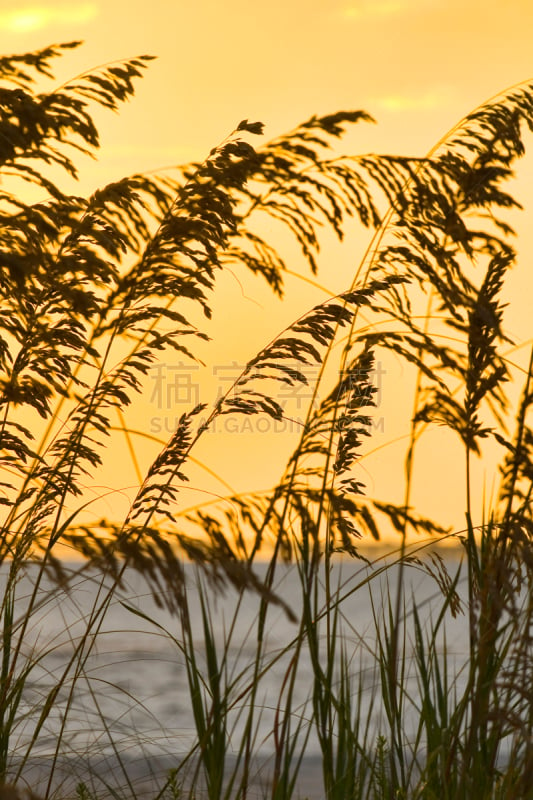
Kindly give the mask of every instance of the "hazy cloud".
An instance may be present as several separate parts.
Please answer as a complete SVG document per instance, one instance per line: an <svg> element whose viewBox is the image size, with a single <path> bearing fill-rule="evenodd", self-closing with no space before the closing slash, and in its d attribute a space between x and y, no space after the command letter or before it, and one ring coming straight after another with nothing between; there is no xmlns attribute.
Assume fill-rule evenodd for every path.
<svg viewBox="0 0 533 800"><path fill-rule="evenodd" d="M439 4L440 0L349 0L341 9L341 16L346 20L350 20L357 21L374 17L380 18L399 14L403 12L415 11L423 8L434 7Z"/></svg>
<svg viewBox="0 0 533 800"><path fill-rule="evenodd" d="M437 87L422 93L391 94L376 98L374 101L379 108L389 112L420 111L428 111L445 106L452 100L452 93L450 87Z"/></svg>
<svg viewBox="0 0 533 800"><path fill-rule="evenodd" d="M0 11L0 30L12 33L26 33L40 30L52 25L73 24L82 24L90 21L98 15L98 7L93 1L65 6L53 6L49 5L31 6L25 6L10 10Z"/></svg>
<svg viewBox="0 0 533 800"><path fill-rule="evenodd" d="M386 16L400 12L405 9L407 3L400 0L376 0L376 3L369 0L359 0L359 2L353 2L343 8L342 15L345 19L356 20L368 17L377 16Z"/></svg>

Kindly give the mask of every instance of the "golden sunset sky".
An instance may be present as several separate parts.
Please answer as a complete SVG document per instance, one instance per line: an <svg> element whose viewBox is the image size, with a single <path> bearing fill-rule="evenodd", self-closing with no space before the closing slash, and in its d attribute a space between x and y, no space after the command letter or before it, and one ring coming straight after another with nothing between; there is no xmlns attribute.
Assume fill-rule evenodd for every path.
<svg viewBox="0 0 533 800"><path fill-rule="evenodd" d="M244 118L265 122L265 137L274 137L312 116L344 109L366 109L377 121L377 125L359 124L347 138L343 151L424 155L447 130L474 107L506 87L533 77L533 1L525 0L211 0L69 0L46 3L0 0L0 49L3 54L30 51L53 43L82 39L84 46L56 61L59 82L105 62L146 54L158 56L137 86L136 97L116 114L97 112L102 146L98 162L81 161L81 192L128 174L201 159ZM217 344L210 362L211 388L216 387L214 369L243 363L305 308L325 297L324 291L289 276L284 304L264 294L262 285L245 275L225 277L220 283L221 300L209 333ZM260 435L250 453L247 437L224 436L216 447L205 445L196 455L234 486L259 489L279 472L280 436ZM395 407L402 390L402 370L389 365L383 380L383 414L386 428L377 435L375 444L386 461L363 466L370 493L378 489L383 476L392 481L401 468L400 451L392 441L406 431L397 424ZM360 251L368 241L368 233L357 229L344 247L324 247L317 282L332 293L342 290ZM112 486L115 493L100 513L110 515L131 492L136 476L125 450L119 452L100 486ZM154 385L149 388L134 425L156 434L168 410L158 407ZM425 512L448 510L451 502L442 496L442 478L417 487ZM533 175L531 155L520 168L519 197L533 209L533 192L527 189ZM517 318L512 334L518 342L530 337L527 316ZM224 493L223 484L205 473L208 491ZM525 272L516 279L522 293L533 285ZM527 245L528 210L517 224ZM446 474L450 487L458 477L451 466ZM155 456L154 442L143 445Z"/></svg>
<svg viewBox="0 0 533 800"><path fill-rule="evenodd" d="M162 157L181 162L200 157L244 116L264 120L267 135L282 131L315 113L324 113L341 108L363 107L376 117L380 125L369 133L367 143L378 149L424 152L458 118L498 90L531 77L531 32L533 25L533 5L527 0L369 0L271 0L267 3L250 0L151 0L62 0L52 3L26 3L22 0L0 0L0 41L3 53L37 48L53 42L81 39L86 43L83 49L65 59L65 75L107 61L149 52L159 58L139 88L137 100L116 119L105 120L104 167L110 171L135 165L160 166Z"/></svg>

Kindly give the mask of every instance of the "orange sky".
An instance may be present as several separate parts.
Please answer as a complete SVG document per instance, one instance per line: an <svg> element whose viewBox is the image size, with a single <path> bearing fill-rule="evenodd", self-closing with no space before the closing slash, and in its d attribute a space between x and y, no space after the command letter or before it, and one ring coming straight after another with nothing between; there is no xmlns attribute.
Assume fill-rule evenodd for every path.
<svg viewBox="0 0 533 800"><path fill-rule="evenodd" d="M506 86L533 77L532 47L533 3L528 0L287 0L89 0L46 3L0 0L0 52L7 53L31 50L56 42L83 39L86 45L56 62L61 81L100 63L147 53L157 56L138 87L135 99L115 115L100 111L97 117L102 136L102 152L96 165L87 159L81 170L83 192L130 173L203 158L243 118L264 121L266 136L274 136L315 114L328 113L343 108L364 108L377 119L378 125L359 126L345 143L346 152L372 151L423 155L447 129L476 105ZM221 281L221 309L232 307L232 328L222 312L216 315L210 333L218 344L210 366L213 387L213 368L243 362L307 307L325 297L320 290L289 278L285 305L266 295L252 278L228 276ZM252 468L249 453L233 460L236 468L228 468L227 446L240 453L246 438L233 436L214 449L207 443L197 453L235 485L259 488L279 468L279 437L261 436L261 469ZM344 249L325 249L317 280L333 293L342 289L366 236L357 231ZM400 367L383 378L383 416L392 423L376 436L377 447L402 432L395 425L395 401L404 376ZM164 426L156 401L147 396L135 424L156 433L157 424ZM429 503L449 507L440 485L420 489ZM532 158L522 168L522 188L533 175ZM119 490L131 486L135 478L125 466ZM370 465L366 477L371 492L380 481ZM99 481L111 485L117 461ZM529 336L527 326L517 318L516 335ZM103 513L118 509L117 495L113 495ZM220 483L207 479L211 491L224 490ZM394 458L395 446L390 447L385 474ZM242 329L253 330L243 338Z"/></svg>
<svg viewBox="0 0 533 800"><path fill-rule="evenodd" d="M380 123L367 134L366 146L413 153L426 151L446 128L488 95L533 75L531 52L533 5L529 0L316 0L194 0L67 0L49 3L0 0L0 47L3 53L31 49L62 40L83 39L86 47L64 59L64 75L110 60L146 52L159 56L138 90L138 98L118 117L104 120L104 168L112 171L139 165L160 166L162 158L182 162L202 155L243 117L264 120L267 134L279 133L315 113L326 113L340 108L365 107Z"/></svg>

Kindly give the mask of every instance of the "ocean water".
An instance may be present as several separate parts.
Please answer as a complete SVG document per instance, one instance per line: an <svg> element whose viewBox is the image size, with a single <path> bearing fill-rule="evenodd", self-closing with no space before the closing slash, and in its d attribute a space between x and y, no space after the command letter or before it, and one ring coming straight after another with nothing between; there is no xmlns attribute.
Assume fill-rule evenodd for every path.
<svg viewBox="0 0 533 800"><path fill-rule="evenodd" d="M127 788L128 779L149 793L165 772L178 765L197 740L188 680L180 620L157 606L142 576L129 571L125 588L114 593L106 612L86 642L83 659L71 659L91 620L91 614L106 594L98 573L85 573L66 594L45 581L40 588L37 606L24 633L18 669L31 663L10 743L10 757L13 775L27 757L22 773L32 788L43 786L40 782L55 757L59 733L62 741L55 781L69 786L80 779L95 783L95 791L104 782ZM387 596L395 597L399 569L393 566L380 574L354 561L346 561L332 569L331 586L338 587L342 640L350 661L355 693L361 686L360 699L363 718L369 717L375 736L384 726L384 716L379 697L379 676L375 657ZM228 715L229 750L237 751L243 734L256 650L258 598L249 591L239 603L235 591L216 592L203 580L201 591L209 605L221 670L230 689L232 708ZM270 605L266 627L264 671L257 687L255 728L257 759L267 765L275 749L273 734L278 709L286 705L286 680L299 627L280 606ZM404 572L406 683L416 703L416 677L410 673L414 632L411 609L413 601L425 626L442 607L442 595L434 579L418 567L410 565ZM293 733L300 722L302 744L311 718L312 667L306 647L300 653L292 706ZM466 662L468 630L465 615L446 620L446 640L440 646L457 676L457 691L461 692L461 671ZM197 664L208 681L198 583L194 568L186 566L190 614L195 635ZM295 565L279 565L275 591L299 618L302 605L302 588ZM319 797L319 745L311 730L301 773L301 796ZM19 583L15 617L15 632L23 621L36 573L33 567ZM52 705L52 710L36 736L37 719L62 675L67 676ZM322 648L326 643L326 619L320 623ZM451 558L447 566L453 574L459 563ZM260 564L256 569L261 576L267 568ZM5 586L5 567L0 577ZM321 590L318 606L325 600ZM258 787L262 780L258 766Z"/></svg>

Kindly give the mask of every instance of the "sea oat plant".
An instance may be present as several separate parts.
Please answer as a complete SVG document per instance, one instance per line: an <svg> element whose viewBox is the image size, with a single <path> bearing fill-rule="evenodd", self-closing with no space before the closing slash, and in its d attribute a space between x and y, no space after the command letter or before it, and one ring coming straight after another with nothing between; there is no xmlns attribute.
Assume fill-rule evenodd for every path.
<svg viewBox="0 0 533 800"><path fill-rule="evenodd" d="M58 767L68 752L82 684L95 711L93 720L115 756L125 796L137 793L89 665L114 598L171 642L185 667L196 733L194 745L177 762L157 796L248 798L259 765L261 720L273 713L269 736L273 759L264 795L276 800L297 796L299 771L311 739L320 751L325 798L528 798L533 780L531 640L531 363L516 414L505 389L510 379L502 295L508 271L516 259L507 212L518 204L502 187L524 150L523 131L533 126L533 85L524 83L494 98L463 120L424 158L365 155L334 157L328 151L349 125L370 119L362 110L314 117L271 143L253 147L262 123L244 120L201 162L158 174L129 176L82 198L62 190L61 172L77 177L73 154L95 152L99 137L89 110L95 104L114 109L131 96L149 56L106 65L46 92L53 60L79 44L71 43L0 60L0 148L2 236L0 243L0 382L3 521L0 539L2 660L0 672L0 780L25 781L33 758L48 748L42 795L57 793ZM347 222L375 229L367 252L344 291L304 313L251 359L226 395L188 409L141 481L125 518L86 522L86 482L98 474L112 427L132 438L125 414L152 366L168 352L194 363L198 341L207 339L218 274L226 268L249 269L281 297L287 261L255 221L266 216L291 232L313 274L317 271L321 224L342 238ZM234 495L187 510L181 501L194 445L225 414L284 419L278 388L306 382L306 367L319 370L300 437L280 480L267 493ZM370 440L376 401L372 376L378 355L389 351L413 368L415 403L405 461L405 496L401 503L365 494L357 466ZM416 449L424 433L438 424L456 433L464 449L466 530L453 533L411 508ZM33 637L34 623L54 599L72 597L81 580L97 581L98 591L81 628L67 628L70 653L57 674L44 666L55 645ZM490 441L503 452L498 502L479 514L472 486L473 461ZM174 628L148 616L124 595L128 570L142 574L160 608L174 615ZM411 571L426 570L440 591L437 609L426 624L407 587ZM429 543L453 535L463 547L466 592L438 555L426 555ZM231 663L233 639L250 594L259 606L247 637L254 656L244 667ZM234 592L234 615L219 642L207 582ZM458 669L447 648L446 626L457 613L467 614L469 649ZM347 599L370 592L375 636L365 638L345 612ZM400 545L389 561L365 562L359 543L393 529ZM276 582L283 562L293 560L299 578L300 606L290 606ZM293 621L294 637L275 650L268 639L269 619L280 610ZM262 702L264 683L275 669L282 669L281 690L272 710ZM336 561L350 558L357 568L345 583L334 578ZM361 676L372 663L371 703L383 709L377 720L366 705L369 691ZM297 696L304 663L312 675L305 704ZM66 545L85 561L71 571L61 557ZM119 791L101 774L97 789L105 794ZM192 591L202 620L193 627ZM196 589L187 584L193 562Z"/></svg>

